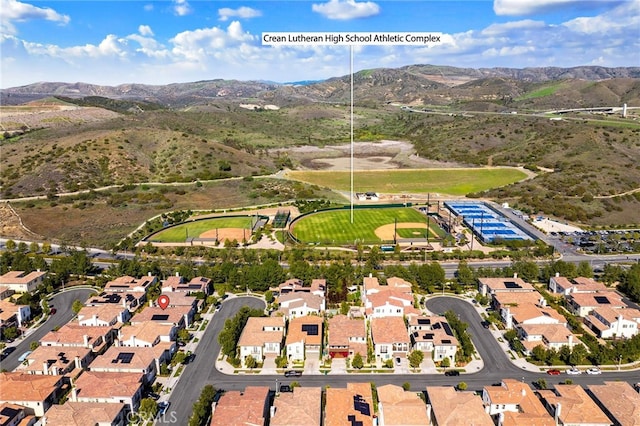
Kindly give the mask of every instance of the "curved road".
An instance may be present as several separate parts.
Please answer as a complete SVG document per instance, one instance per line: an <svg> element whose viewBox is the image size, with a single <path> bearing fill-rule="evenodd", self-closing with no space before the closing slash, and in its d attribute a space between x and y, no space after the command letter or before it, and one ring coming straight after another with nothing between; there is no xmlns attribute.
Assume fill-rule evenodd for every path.
<svg viewBox="0 0 640 426"><path fill-rule="evenodd" d="M50 315L44 323L34 331L28 331L26 337L17 344L14 352L1 362L1 368L11 371L18 367L20 363L18 359L23 353L29 350L31 342L40 340L45 335L56 327L61 327L69 322L75 315L72 310L72 304L77 299L83 302L87 300L90 295L97 290L86 288L66 290L53 296L49 301L49 306L56 309L56 314Z"/></svg>
<svg viewBox="0 0 640 426"><path fill-rule="evenodd" d="M478 372L466 373L458 377L448 377L440 374L367 374L323 375L306 375L291 379L285 378L281 375L229 375L216 370L215 362L220 350L217 337L226 319L233 316L241 306L247 305L253 308L264 309L264 301L253 297L239 297L230 299L223 303L221 310L214 315L197 347L195 360L185 368L169 399L171 405L164 420L158 419L158 424L171 424L172 418L186 424L191 414L192 407L199 397L202 388L209 383L219 390L242 390L249 385L268 386L275 390L276 380L280 383L288 383L294 380L305 386L322 387L326 385L334 387L345 387L347 382L375 382L378 386L391 383L398 385L408 382L413 390L422 390L427 386L453 386L464 380L470 390L481 390L484 386L498 383L504 378L513 378L532 383L543 377L551 385L555 385L569 378L579 385L600 384L605 380L618 380L623 379L632 383L640 381L640 371L627 371L622 378L619 373L604 373L599 376L582 375L578 376L550 376L544 373L536 373L523 370L513 364L497 343L490 331L482 327L480 316L470 303L459 298L443 296L431 298L426 304L428 309L435 314L441 314L448 310L452 310L459 314L461 320L469 324L469 333L478 352L484 361L484 368Z"/></svg>

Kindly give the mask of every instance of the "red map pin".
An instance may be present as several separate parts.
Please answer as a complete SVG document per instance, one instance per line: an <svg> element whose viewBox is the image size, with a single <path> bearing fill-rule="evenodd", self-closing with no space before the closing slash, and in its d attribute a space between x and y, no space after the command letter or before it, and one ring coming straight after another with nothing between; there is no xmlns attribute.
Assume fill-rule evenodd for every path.
<svg viewBox="0 0 640 426"><path fill-rule="evenodd" d="M157 300L157 302L160 308L164 310L165 309L169 306L170 300L170 298L166 295L160 295Z"/></svg>

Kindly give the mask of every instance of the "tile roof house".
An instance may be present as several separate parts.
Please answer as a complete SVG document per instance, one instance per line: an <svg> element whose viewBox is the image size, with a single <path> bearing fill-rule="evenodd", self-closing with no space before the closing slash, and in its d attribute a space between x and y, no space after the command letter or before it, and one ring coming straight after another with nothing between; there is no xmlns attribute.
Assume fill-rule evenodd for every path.
<svg viewBox="0 0 640 426"><path fill-rule="evenodd" d="M196 293L197 292L201 292L208 296L211 292L211 279L199 276L195 277L186 283L181 283L175 286L174 292L182 292L188 294Z"/></svg>
<svg viewBox="0 0 640 426"><path fill-rule="evenodd" d="M108 293L114 292L121 293L145 293L147 288L151 285L158 283L158 278L149 274L138 279L130 276L122 276L108 282L105 286L104 291Z"/></svg>
<svg viewBox="0 0 640 426"><path fill-rule="evenodd" d="M538 392L543 403L547 409L554 417L558 425L585 426L611 426L611 421L607 416L589 396L583 388L579 385L557 384L554 390L541 390Z"/></svg>
<svg viewBox="0 0 640 426"><path fill-rule="evenodd" d="M604 307L616 309L626 308L627 307L626 303L622 300L622 296L615 292L607 291L608 292L596 293L572 293L567 296L567 309L575 315L582 317L588 316L593 310Z"/></svg>
<svg viewBox="0 0 640 426"><path fill-rule="evenodd" d="M602 384L598 385L587 385L588 390L598 405L608 416L612 421L615 426L640 426L640 395L629 383L622 381L606 381Z"/></svg>
<svg viewBox="0 0 640 426"><path fill-rule="evenodd" d="M492 307L498 312L506 306L520 306L526 304L536 304L541 305L540 301L545 299L537 292L498 292L493 295L491 302Z"/></svg>
<svg viewBox="0 0 640 426"><path fill-rule="evenodd" d="M588 327L599 337L604 339L615 338L630 338L638 334L638 328L640 325L640 310L632 308L615 309L608 307L600 307L591 311L589 315L584 318L584 324Z"/></svg>
<svg viewBox="0 0 640 426"><path fill-rule="evenodd" d="M396 316L398 317L419 315L420 311L413 307L414 299L412 293L405 293L395 289L391 289L373 293L365 297L364 306L368 317L375 318Z"/></svg>
<svg viewBox="0 0 640 426"><path fill-rule="evenodd" d="M264 358L267 354L278 355L280 354L285 333L285 323L283 317L249 317L238 341L238 347L241 360L244 364L247 357L251 356L260 363Z"/></svg>
<svg viewBox="0 0 640 426"><path fill-rule="evenodd" d="M35 417L31 416L28 418L24 407L20 405L7 403L2 403L0 406L0 425L5 426L31 426L35 421ZM22 422L24 418L26 423L26 424Z"/></svg>
<svg viewBox="0 0 640 426"><path fill-rule="evenodd" d="M143 305L146 300L146 292L104 292L99 295L90 298L85 302L85 306L99 306L108 304L115 305L121 305L122 307L127 309L131 312L135 311L138 307Z"/></svg>
<svg viewBox="0 0 640 426"><path fill-rule="evenodd" d="M433 354L433 361L440 361L446 357L453 361L459 344L454 334L445 317L441 316L419 316L409 320L409 334L411 341L411 349Z"/></svg>
<svg viewBox="0 0 640 426"><path fill-rule="evenodd" d="M386 317L384 318L373 318L370 320L371 328L371 335L374 348L375 356L383 360L387 360L393 357L405 357L409 350L410 345L410 341L403 317Z"/></svg>
<svg viewBox="0 0 640 426"><path fill-rule="evenodd" d="M179 329L189 327L195 314L194 308L190 306L175 306L167 309L163 309L158 306L148 306L143 311L136 314L131 318L130 323L134 325L146 322L154 322L158 324L171 325Z"/></svg>
<svg viewBox="0 0 640 426"><path fill-rule="evenodd" d="M166 278L166 279L162 281L161 290L162 293L170 293L175 292L178 287L184 284L184 279L176 272L175 276L170 276Z"/></svg>
<svg viewBox="0 0 640 426"><path fill-rule="evenodd" d="M550 278L548 288L552 293L561 294L566 296L572 293L591 293L609 291L611 290L603 283L594 280L590 278L580 277L571 280L565 277L561 277L557 272L556 275Z"/></svg>
<svg viewBox="0 0 640 426"><path fill-rule="evenodd" d="M397 277L391 277L387 279L387 285L380 285L378 278L371 276L363 278L363 289L362 294L364 298L369 295L389 290L397 290L399 293L412 294L412 284L405 280Z"/></svg>
<svg viewBox="0 0 640 426"><path fill-rule="evenodd" d="M47 412L43 422L43 426L123 426L128 424L126 405L123 403L116 404L88 402L76 402L68 401L61 405L55 405Z"/></svg>
<svg viewBox="0 0 640 426"><path fill-rule="evenodd" d="M331 387L326 389L326 400L323 426L344 426L348 425L369 426L373 426L374 422L374 411L372 390L370 383L347 383L347 388L337 388Z"/></svg>
<svg viewBox="0 0 640 426"><path fill-rule="evenodd" d="M51 346L38 346L26 359L27 365L22 364L18 367L19 371L24 371L30 374L49 375L63 375L71 373L75 369L80 370L88 365L93 359L94 355L90 348L82 347L71 347L63 348Z"/></svg>
<svg viewBox="0 0 640 426"><path fill-rule="evenodd" d="M38 417L42 417L52 404L57 403L58 399L62 394L63 376L41 375L33 375L20 372L0 372L0 403L10 403L24 406L27 414L32 414Z"/></svg>
<svg viewBox="0 0 640 426"><path fill-rule="evenodd" d="M113 341L115 333L113 328L109 326L87 327L71 323L67 323L58 330L49 332L40 339L41 346L70 347L82 347L89 348L94 352L98 352L110 345Z"/></svg>
<svg viewBox="0 0 640 426"><path fill-rule="evenodd" d="M285 392L281 393L275 398L270 421L270 426L320 426L321 422L321 412L322 390L320 387L294 387L292 392Z"/></svg>
<svg viewBox="0 0 640 426"><path fill-rule="evenodd" d="M0 300L0 328L10 327L14 326L21 327L23 323L31 318L31 309L29 305L22 305L11 302L9 299Z"/></svg>
<svg viewBox="0 0 640 426"><path fill-rule="evenodd" d="M278 287L270 288L274 293L279 296L292 293L305 293L314 294L323 298L326 296L326 279L313 279L310 286L305 286L302 280L296 278L292 278L282 283Z"/></svg>
<svg viewBox="0 0 640 426"><path fill-rule="evenodd" d="M320 315L325 311L325 297L314 294L303 292L289 292L278 297L279 308L278 312L282 314L289 319L313 314Z"/></svg>
<svg viewBox="0 0 640 426"><path fill-rule="evenodd" d="M257 426L267 424L269 417L269 406L268 401L270 389L268 387L254 386L247 386L243 392L235 391L228 391L224 393L213 407L210 426Z"/></svg>
<svg viewBox="0 0 640 426"><path fill-rule="evenodd" d="M169 324L160 324L153 321L148 321L130 325L126 325L119 329L117 338L118 346L137 347L151 347L156 345L161 342L170 342L176 339L178 328Z"/></svg>
<svg viewBox="0 0 640 426"><path fill-rule="evenodd" d="M534 347L541 345L548 349L553 349L558 350L563 346L568 346L571 350L575 346L582 343L565 325L555 324L542 325L538 324L528 324L520 326L516 329L520 338L527 351L531 353Z"/></svg>
<svg viewBox="0 0 640 426"><path fill-rule="evenodd" d="M479 278L479 292L484 296L488 295L492 296L497 293L502 292L536 292L534 287L520 278L518 278L516 273L513 278Z"/></svg>
<svg viewBox="0 0 640 426"><path fill-rule="evenodd" d="M288 359L294 361L304 361L307 355L318 357L322 351L323 333L323 318L316 316L306 316L304 317L297 317L289 321L285 343L287 351L286 351Z"/></svg>
<svg viewBox="0 0 640 426"><path fill-rule="evenodd" d="M566 324L566 319L554 309L546 306L539 306L535 304L526 303L518 306L506 306L502 308L500 313L506 329L510 329L521 325L532 324Z"/></svg>
<svg viewBox="0 0 640 426"><path fill-rule="evenodd" d="M38 286L42 284L43 280L47 273L39 270L33 272L17 271L10 271L0 276L0 286L6 287L14 291L19 293L32 292L36 290Z"/></svg>
<svg viewBox="0 0 640 426"><path fill-rule="evenodd" d="M503 379L500 385L485 386L483 389L482 398L485 407L485 411L490 415L500 419L503 426L518 426L522 425L543 426L555 426L554 420L546 410L531 388L525 383L512 379Z"/></svg>
<svg viewBox="0 0 640 426"><path fill-rule="evenodd" d="M85 306L78 312L77 316L78 324L82 326L91 326L95 327L102 326L114 326L118 323L123 323L128 321L131 316L131 314L127 308L118 305L104 304L106 305L94 306Z"/></svg>
<svg viewBox="0 0 640 426"><path fill-rule="evenodd" d="M457 426L461 425L472 426L495 426L490 414L486 413L481 398L476 394L472 392L462 392L456 391L452 386L426 386L427 409L430 421L424 423L425 425L444 426Z"/></svg>
<svg viewBox="0 0 640 426"><path fill-rule="evenodd" d="M113 346L107 350L104 354L97 357L89 366L89 371L102 372L134 373L144 375L145 383L153 383L156 374L160 369L160 363L171 356L166 354L170 352L160 344L152 348L142 347L119 347Z"/></svg>
<svg viewBox="0 0 640 426"><path fill-rule="evenodd" d="M123 403L127 404L129 412L134 412L138 410L142 397L143 387L142 378L142 374L135 373L102 372L94 371L85 371L73 383L70 397L70 401L77 402L96 402L118 404Z"/></svg>
<svg viewBox="0 0 640 426"><path fill-rule="evenodd" d="M326 283L326 279L313 279L311 282L310 286L310 290L311 294L314 294L320 296L324 298L325 297L327 288Z"/></svg>
<svg viewBox="0 0 640 426"><path fill-rule="evenodd" d="M405 391L402 387L395 385L390 384L377 387L378 401L378 409L379 413L378 417L380 425L389 426L412 426L427 425L429 421L426 405L416 392L411 392Z"/></svg>
<svg viewBox="0 0 640 426"><path fill-rule="evenodd" d="M366 324L364 320L360 319L352 319L344 315L336 315L328 320L328 352L330 357L344 358L354 356L357 352L364 356L367 354L367 339Z"/></svg>

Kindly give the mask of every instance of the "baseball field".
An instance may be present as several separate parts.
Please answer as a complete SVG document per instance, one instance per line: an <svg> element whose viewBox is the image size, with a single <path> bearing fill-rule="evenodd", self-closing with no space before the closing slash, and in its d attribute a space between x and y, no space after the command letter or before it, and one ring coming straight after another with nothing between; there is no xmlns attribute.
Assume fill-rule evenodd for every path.
<svg viewBox="0 0 640 426"><path fill-rule="evenodd" d="M206 219L188 222L163 230L147 238L154 242L184 242L189 238L197 238L218 239L220 242L226 239L231 240L235 239L241 242L243 238L248 239L251 235L252 220L256 218L249 215L245 217L227 217Z"/></svg>

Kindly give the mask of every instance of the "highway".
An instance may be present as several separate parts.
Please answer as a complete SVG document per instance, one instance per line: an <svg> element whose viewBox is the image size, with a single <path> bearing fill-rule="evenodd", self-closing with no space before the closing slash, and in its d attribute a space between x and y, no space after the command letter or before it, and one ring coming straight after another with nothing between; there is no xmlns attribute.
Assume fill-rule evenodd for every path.
<svg viewBox="0 0 640 426"><path fill-rule="evenodd" d="M19 363L18 359L24 352L29 351L31 342L38 341L45 335L56 327L61 327L70 321L75 315L72 310L72 304L77 299L83 302L87 300L90 295L96 290L85 288L78 289L69 289L55 295L49 300L49 306L56 309L56 314L50 315L44 323L36 329L28 331L25 339L18 339L12 344L7 346L15 346L16 350L5 359L0 362L0 368L11 371L18 367ZM15 342L19 342L16 346Z"/></svg>

